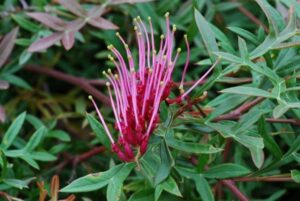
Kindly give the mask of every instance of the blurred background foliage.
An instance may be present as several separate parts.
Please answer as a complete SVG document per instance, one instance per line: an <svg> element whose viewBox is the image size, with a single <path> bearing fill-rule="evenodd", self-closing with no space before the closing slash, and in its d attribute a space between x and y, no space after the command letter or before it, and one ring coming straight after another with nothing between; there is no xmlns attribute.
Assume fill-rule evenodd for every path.
<svg viewBox="0 0 300 201"><path fill-rule="evenodd" d="M299 80L299 30L300 4L295 0L227 0L159 0L155 1L135 0L82 0L78 1L58 0L2 0L0 7L0 133L1 139L0 152L1 156L0 199L13 200L54 200L87 200L187 200L297 200L300 178L299 164L300 160L300 146L299 127L300 123ZM151 17L157 39L165 29L165 12L170 12L171 23L177 25L176 46L183 50L173 75L174 82L180 81L186 54L186 49L183 37L186 33L192 50L186 85L191 85L220 56L221 62L208 79L192 93L193 106L161 105L162 122L152 138L149 150L134 170L131 164L121 164L111 152L91 105L87 98L90 93L99 103L112 131L114 122L106 93L102 71L115 66L107 58L107 45L112 44L124 54L124 48L115 35L116 29L125 39L136 56L137 52L132 20L139 15L145 21ZM98 179L94 184L95 189L75 180L90 173L103 172L111 177L100 186ZM111 176L118 168L124 175ZM66 186L65 193L58 193L58 189ZM179 95L175 88L172 97Z"/></svg>

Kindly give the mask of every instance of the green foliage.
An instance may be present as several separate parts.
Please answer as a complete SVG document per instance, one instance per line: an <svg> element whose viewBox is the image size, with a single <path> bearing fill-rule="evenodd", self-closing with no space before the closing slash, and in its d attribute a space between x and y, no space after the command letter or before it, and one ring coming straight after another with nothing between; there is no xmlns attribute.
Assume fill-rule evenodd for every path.
<svg viewBox="0 0 300 201"><path fill-rule="evenodd" d="M123 0L89 1L65 0L53 1L47 0L17 1L5 0L0 6L0 169L0 196L9 200L43 200L49 195L53 201L58 200L58 190L65 198L67 193L74 193L81 200L136 201L201 200L205 201L224 200L243 200L242 195L251 200L292 200L296 197L300 179L300 138L299 134L300 120L299 79L300 75L299 34L300 6L297 0L222 1L218 0L163 0L159 1L141 0ZM148 29L147 16L151 17L156 45L159 45L159 36L166 29L164 16L166 12L170 12L170 21L177 26L174 48L182 48L172 78L174 82L179 82L187 53L183 35L186 34L190 47L190 63L187 69L185 91L213 64L217 64L212 73L192 91L188 98L179 104L162 103L160 107L160 122L151 136L146 154L129 163L121 162L114 152L105 130L93 111L88 95L95 97L114 140L121 134L116 130L109 98L105 85L106 78L100 73L110 67L115 74L115 64L108 57L107 45L113 44L124 57L127 51L112 30L117 29L131 49L133 58L139 57L132 22L139 15ZM180 94L175 86L169 98L177 98ZM71 201L75 197L69 196L66 200ZM52 179L52 185L46 183Z"/></svg>

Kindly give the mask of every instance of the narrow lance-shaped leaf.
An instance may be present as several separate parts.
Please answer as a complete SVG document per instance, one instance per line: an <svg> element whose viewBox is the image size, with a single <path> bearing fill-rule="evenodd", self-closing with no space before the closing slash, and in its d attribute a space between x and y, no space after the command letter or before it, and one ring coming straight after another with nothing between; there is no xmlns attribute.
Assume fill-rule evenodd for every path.
<svg viewBox="0 0 300 201"><path fill-rule="evenodd" d="M136 3L141 3L153 1L155 0L111 0L109 3L109 4L114 5L118 4L131 3L131 4Z"/></svg>
<svg viewBox="0 0 300 201"><path fill-rule="evenodd" d="M6 115L5 110L0 104L0 122L3 122L1 123L5 122L6 118Z"/></svg>
<svg viewBox="0 0 300 201"><path fill-rule="evenodd" d="M293 180L297 183L300 183L300 171L298 170L291 170L291 176Z"/></svg>
<svg viewBox="0 0 300 201"><path fill-rule="evenodd" d="M9 83L6 81L0 80L0 90L5 90L9 88Z"/></svg>
<svg viewBox="0 0 300 201"><path fill-rule="evenodd" d="M37 52L43 50L44 50L50 47L60 40L63 36L63 33L55 33L47 37L41 39L31 44L29 48L28 49L29 52Z"/></svg>
<svg viewBox="0 0 300 201"><path fill-rule="evenodd" d="M103 127L91 114L87 114L86 117L89 123L97 138L103 145L109 149L110 149L111 145L108 137L107 136L105 131Z"/></svg>
<svg viewBox="0 0 300 201"><path fill-rule="evenodd" d="M59 3L64 7L74 14L78 16L85 16L86 14L86 12L84 8L75 0L59 0Z"/></svg>
<svg viewBox="0 0 300 201"><path fill-rule="evenodd" d="M124 180L126 179L132 170L136 165L135 163L126 163L122 168L110 181L108 185L106 194L107 200L108 201L120 201L121 199L121 197L123 185Z"/></svg>
<svg viewBox="0 0 300 201"><path fill-rule="evenodd" d="M196 185L196 188L201 197L203 201L214 201L213 192L212 194L211 188L208 183L204 176L201 174L196 176L195 176L194 180Z"/></svg>
<svg viewBox="0 0 300 201"><path fill-rule="evenodd" d="M2 78L4 80L8 81L9 83L14 85L25 89L30 90L32 89L30 85L23 79L13 74L10 74L6 73L1 75L0 74L0 78Z"/></svg>
<svg viewBox="0 0 300 201"><path fill-rule="evenodd" d="M70 50L73 47L75 40L74 32L65 32L62 38L62 43L63 45L66 50Z"/></svg>
<svg viewBox="0 0 300 201"><path fill-rule="evenodd" d="M218 48L214 34L211 29L208 23L198 10L196 10L196 8L194 13L197 26L202 37L203 42L212 62L214 62L218 59L217 58L213 53L218 51Z"/></svg>
<svg viewBox="0 0 300 201"><path fill-rule="evenodd" d="M57 31L64 31L66 26L66 23L61 19L57 17L50 15L46 13L36 12L32 12L34 13L27 13L27 15L36 20L40 22L46 26L53 29Z"/></svg>
<svg viewBox="0 0 300 201"><path fill-rule="evenodd" d="M251 147L250 150L251 155L252 159L252 160L257 168L261 168L263 164L264 160L264 154L263 149L255 147Z"/></svg>
<svg viewBox="0 0 300 201"><path fill-rule="evenodd" d="M5 35L0 44L0 68L1 68L8 58L12 51L15 43L15 39L16 39L19 28L14 28L12 31Z"/></svg>
<svg viewBox="0 0 300 201"><path fill-rule="evenodd" d="M125 164L122 164L115 166L104 172L96 173L87 175L83 177L77 179L71 183L67 186L60 190L62 192L87 192L99 189L107 185L114 176L121 170L124 165Z"/></svg>
<svg viewBox="0 0 300 201"><path fill-rule="evenodd" d="M238 36L238 41L240 56L244 59L248 59L249 57L249 55L247 45L244 39L243 39L239 37Z"/></svg>
<svg viewBox="0 0 300 201"><path fill-rule="evenodd" d="M97 28L104 29L118 29L118 26L114 24L108 20L105 19L101 17L97 17L99 18L92 18L89 20L88 21L89 24Z"/></svg>
<svg viewBox="0 0 300 201"><path fill-rule="evenodd" d="M159 200L159 198L162 192L165 191L171 194L175 195L179 197L182 197L181 193L175 180L170 176L164 181L158 185L155 189L155 194L154 192L155 200L155 201Z"/></svg>
<svg viewBox="0 0 300 201"><path fill-rule="evenodd" d="M10 147L15 138L18 134L24 122L26 116L26 112L24 112L18 116L10 126L7 131L6 131L2 140L2 142L0 146L1 149L5 150Z"/></svg>
<svg viewBox="0 0 300 201"><path fill-rule="evenodd" d="M40 127L32 136L29 140L29 141L26 145L24 149L25 151L30 152L34 150L40 143L44 136L47 130L44 126L42 127Z"/></svg>
<svg viewBox="0 0 300 201"><path fill-rule="evenodd" d="M250 96L254 96L270 98L274 98L272 94L269 92L258 88L243 86L239 86L237 87L233 87L225 89L220 92L225 93L229 93L245 95Z"/></svg>
<svg viewBox="0 0 300 201"><path fill-rule="evenodd" d="M280 24L282 28L283 23L283 20L279 13L271 6L270 5L267 1L263 0L256 0L256 1L259 5L265 14L268 20L270 28L270 32L276 36L278 36L280 30L280 26L279 28Z"/></svg>
<svg viewBox="0 0 300 201"><path fill-rule="evenodd" d="M227 163L225 164L223 164L215 166L204 172L203 175L208 178L224 179L227 178L238 177L250 173L250 170L243 166L237 164Z"/></svg>
<svg viewBox="0 0 300 201"><path fill-rule="evenodd" d="M167 142L168 146L185 152L192 153L198 153L207 154L216 153L222 151L222 150L223 149L214 147L211 145L207 144L203 144L190 142L186 142L172 138L168 138L166 142Z"/></svg>
<svg viewBox="0 0 300 201"><path fill-rule="evenodd" d="M160 151L161 163L158 170L154 180L154 184L156 185L163 181L164 180L169 176L170 172L171 169L174 164L174 161L170 152L170 151L167 146L165 140L163 140L160 146Z"/></svg>
<svg viewBox="0 0 300 201"><path fill-rule="evenodd" d="M266 147L270 152L272 154L278 159L280 159L282 157L282 153L280 148L276 142L273 138L267 131L266 124L266 122L263 116L259 119L258 126L258 130L259 134L263 137L264 143Z"/></svg>

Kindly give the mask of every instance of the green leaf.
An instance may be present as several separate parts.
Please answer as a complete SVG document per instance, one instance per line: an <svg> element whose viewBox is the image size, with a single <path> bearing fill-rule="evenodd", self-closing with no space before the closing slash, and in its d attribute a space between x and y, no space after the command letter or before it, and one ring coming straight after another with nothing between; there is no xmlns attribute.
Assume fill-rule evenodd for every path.
<svg viewBox="0 0 300 201"><path fill-rule="evenodd" d="M263 164L264 160L264 154L263 149L262 149L255 147L251 147L250 149L252 160L257 168L261 168Z"/></svg>
<svg viewBox="0 0 300 201"><path fill-rule="evenodd" d="M264 0L256 0L256 1L262 9L266 16L268 20L270 29L270 34L274 34L276 37L279 33L280 29L279 25L280 26L282 27L284 23L283 24L283 20L279 13L266 1Z"/></svg>
<svg viewBox="0 0 300 201"><path fill-rule="evenodd" d="M181 192L179 190L178 186L176 182L172 177L168 177L168 179L167 179L158 185L155 189L155 194L154 192L155 201L157 201L159 198L163 190L164 191L168 192L179 197L182 197Z"/></svg>
<svg viewBox="0 0 300 201"><path fill-rule="evenodd" d="M69 134L62 130L52 130L48 132L46 136L46 137L59 139L60 140L64 142L69 142L71 139L69 135Z"/></svg>
<svg viewBox="0 0 300 201"><path fill-rule="evenodd" d="M250 170L243 166L236 164L230 163L226 163L228 164L223 164L212 167L208 170L203 173L203 175L207 178L223 179L237 177L245 175L250 173Z"/></svg>
<svg viewBox="0 0 300 201"><path fill-rule="evenodd" d="M0 161L1 173L0 180L3 178L5 178L7 173L8 168L7 164L8 165L6 157L4 152L0 149Z"/></svg>
<svg viewBox="0 0 300 201"><path fill-rule="evenodd" d="M31 86L24 80L21 78L17 76L10 74L2 74L0 77L2 79L16 86L21 87L28 90L32 90Z"/></svg>
<svg viewBox="0 0 300 201"><path fill-rule="evenodd" d="M122 164L114 166L113 167L106 171L87 175L77 179L59 191L64 192L74 192L72 193L79 192L87 192L97 190L105 186L110 182L113 177L119 173L125 165L126 164Z"/></svg>
<svg viewBox="0 0 300 201"><path fill-rule="evenodd" d="M300 183L300 171L298 170L291 170L291 176L293 180L297 183Z"/></svg>
<svg viewBox="0 0 300 201"><path fill-rule="evenodd" d="M27 152L31 152L32 151L39 145L43 138L47 130L44 126L42 127L40 127L32 136L29 140L29 141L26 145L24 149L26 153Z"/></svg>
<svg viewBox="0 0 300 201"><path fill-rule="evenodd" d="M159 167L155 176L154 183L155 186L164 180L169 176L172 166L174 166L174 161L170 152L170 151L167 146L165 140L162 140L162 142L160 145L160 158L161 162Z"/></svg>
<svg viewBox="0 0 300 201"><path fill-rule="evenodd" d="M239 27L227 27L228 29L241 36L253 43L253 44L258 45L259 43L259 42L255 35L250 32Z"/></svg>
<svg viewBox="0 0 300 201"><path fill-rule="evenodd" d="M10 186L14 187L19 189L28 188L28 184L33 180L36 178L30 178L25 180L11 179L5 178L7 179L3 179L3 182L9 185Z"/></svg>
<svg viewBox="0 0 300 201"><path fill-rule="evenodd" d="M280 159L282 157L282 153L280 148L276 142L273 138L269 133L267 130L266 125L266 123L264 117L262 117L259 119L258 126L258 131L259 133L262 137L264 141L264 143L266 147L275 158Z"/></svg>
<svg viewBox="0 0 300 201"><path fill-rule="evenodd" d="M169 138L166 139L167 145L175 149L190 153L201 154L209 154L216 153L222 151L222 150L223 149L214 147L211 145L207 144L203 144L190 142L186 142L169 137Z"/></svg>
<svg viewBox="0 0 300 201"><path fill-rule="evenodd" d="M26 117L26 119L36 130L43 126L45 126L43 122L41 120L34 116L29 114L27 114Z"/></svg>
<svg viewBox="0 0 300 201"><path fill-rule="evenodd" d="M10 147L15 138L18 134L24 122L26 116L26 112L24 112L18 116L10 126L6 132L5 133L0 146L1 149L5 150Z"/></svg>
<svg viewBox="0 0 300 201"><path fill-rule="evenodd" d="M220 57L221 57L221 58L233 63L243 63L243 59L240 58L232 54L224 52L214 52L214 54Z"/></svg>
<svg viewBox="0 0 300 201"><path fill-rule="evenodd" d="M47 152L35 151L36 152L31 152L30 155L32 158L33 159L39 161L46 161L44 162L50 161L54 161L58 158L57 157Z"/></svg>
<svg viewBox="0 0 300 201"><path fill-rule="evenodd" d="M270 98L274 98L272 94L270 92L260 89L252 87L240 86L236 87L233 87L225 89L220 92L225 93L229 93L245 95L250 96L254 96Z"/></svg>
<svg viewBox="0 0 300 201"><path fill-rule="evenodd" d="M300 154L298 153L294 153L292 154L296 162L297 161L299 164L300 162Z"/></svg>
<svg viewBox="0 0 300 201"><path fill-rule="evenodd" d="M261 149L265 148L264 147L263 139L260 137L253 136L245 134L240 134L242 135L237 135L233 136L234 139L242 144L248 148L256 147Z"/></svg>
<svg viewBox="0 0 300 201"><path fill-rule="evenodd" d="M295 138L291 146L290 145L290 149L285 153L283 157L287 157L296 152L300 149L300 136L297 136L296 139Z"/></svg>
<svg viewBox="0 0 300 201"><path fill-rule="evenodd" d="M19 59L19 65L23 65L31 58L32 54L33 53L31 53L26 50L24 50L20 56Z"/></svg>
<svg viewBox="0 0 300 201"><path fill-rule="evenodd" d="M127 200L130 201L153 201L154 199L154 191L153 193L152 189L146 189L144 190L138 191L133 193L129 199Z"/></svg>
<svg viewBox="0 0 300 201"><path fill-rule="evenodd" d="M39 166L36 161L32 158L30 154L25 154L22 156L19 157L24 160L26 162L31 166L38 170L39 170Z"/></svg>
<svg viewBox="0 0 300 201"><path fill-rule="evenodd" d="M217 59L217 57L212 53L218 51L218 48L216 40L214 34L209 25L209 24L197 9L195 9L194 15L198 29L202 37L202 40L208 53L210 58L213 64Z"/></svg>
<svg viewBox="0 0 300 201"><path fill-rule="evenodd" d="M21 27L24 29L33 33L37 33L40 29L39 26L26 19L25 17L17 14L13 14L15 15L11 15L12 19Z"/></svg>
<svg viewBox="0 0 300 201"><path fill-rule="evenodd" d="M250 58L249 57L249 54L246 42L245 41L245 40L239 37L238 38L238 42L239 50L241 58L246 59Z"/></svg>
<svg viewBox="0 0 300 201"><path fill-rule="evenodd" d="M289 110L289 106L287 104L283 104L281 103L275 107L273 111L273 117L275 118L279 118L283 115Z"/></svg>
<svg viewBox="0 0 300 201"><path fill-rule="evenodd" d="M91 114L87 114L86 116L89 123L97 138L103 145L109 149L110 149L111 145L108 137L101 123L98 122Z"/></svg>
<svg viewBox="0 0 300 201"><path fill-rule="evenodd" d="M124 181L128 176L132 170L135 166L135 164L133 163L126 163L119 172L110 179L108 186L106 195L107 201L118 201L120 200Z"/></svg>
<svg viewBox="0 0 300 201"><path fill-rule="evenodd" d="M204 176L201 174L199 175L197 175L194 179L196 186L196 188L200 196L203 201L213 201L215 200L213 194L211 190L211 188L208 183Z"/></svg>

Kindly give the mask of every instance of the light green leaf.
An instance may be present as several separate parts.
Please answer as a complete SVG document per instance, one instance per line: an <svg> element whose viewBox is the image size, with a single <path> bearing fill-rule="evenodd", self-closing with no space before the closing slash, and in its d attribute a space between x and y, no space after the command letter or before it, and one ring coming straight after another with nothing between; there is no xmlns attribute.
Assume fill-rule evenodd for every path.
<svg viewBox="0 0 300 201"><path fill-rule="evenodd" d="M135 163L126 163L119 172L110 179L108 186L106 195L107 201L119 201L121 197L123 185L124 180L126 179L132 170L135 166Z"/></svg>
<svg viewBox="0 0 300 201"><path fill-rule="evenodd" d="M35 179L34 176L33 178L29 178L25 180L12 179L8 178L3 179L3 182L11 186L19 189L28 188L28 184L33 180Z"/></svg>
<svg viewBox="0 0 300 201"><path fill-rule="evenodd" d="M244 39L243 39L239 37L238 38L238 42L239 50L241 58L246 59L250 58L249 57L249 55L247 45Z"/></svg>
<svg viewBox="0 0 300 201"><path fill-rule="evenodd" d="M293 180L297 183L300 183L300 171L298 170L291 170L291 176Z"/></svg>
<svg viewBox="0 0 300 201"><path fill-rule="evenodd" d="M54 161L58 158L57 157L47 152L34 151L36 152L31 152L30 155L34 160L41 161L46 161L44 162L50 161Z"/></svg>
<svg viewBox="0 0 300 201"><path fill-rule="evenodd" d="M18 116L10 126L6 132L5 133L0 146L1 149L5 150L10 147L15 138L18 134L24 122L26 116L26 112L24 112Z"/></svg>
<svg viewBox="0 0 300 201"><path fill-rule="evenodd" d="M214 52L214 54L222 58L223 59L233 63L242 63L244 62L243 59L240 58L232 54L224 52Z"/></svg>
<svg viewBox="0 0 300 201"><path fill-rule="evenodd" d="M62 130L53 130L49 131L46 135L46 137L59 139L60 140L64 142L69 142L71 139L69 135L69 134Z"/></svg>
<svg viewBox="0 0 300 201"><path fill-rule="evenodd" d="M274 108L273 113L273 117L275 118L279 118L286 113L289 109L288 105L284 104L283 105L282 103L278 105Z"/></svg>
<svg viewBox="0 0 300 201"><path fill-rule="evenodd" d="M197 9L195 9L194 15L198 29L202 37L202 40L208 53L210 58L213 64L217 59L217 57L212 53L218 51L218 48L214 34L209 25L209 24Z"/></svg>
<svg viewBox="0 0 300 201"><path fill-rule="evenodd" d="M29 140L29 141L24 148L25 153L26 152L30 152L32 151L39 145L43 138L47 130L44 126L43 126L39 128L32 136Z"/></svg>
<svg viewBox="0 0 300 201"><path fill-rule="evenodd" d="M252 33L239 27L227 27L228 29L241 36L253 43L253 44L258 45L259 43L259 42L255 35Z"/></svg>
<svg viewBox="0 0 300 201"><path fill-rule="evenodd" d="M276 37L279 33L280 29L281 28L277 26L281 26L282 27L284 23L282 22L284 22L281 16L280 15L267 1L263 0L256 0L256 1L262 9L266 16L268 20L270 29L270 33L275 35Z"/></svg>
<svg viewBox="0 0 300 201"><path fill-rule="evenodd" d="M264 160L264 154L263 149L262 149L255 147L251 147L250 149L252 160L257 168L261 168L263 164Z"/></svg>
<svg viewBox="0 0 300 201"><path fill-rule="evenodd" d="M258 88L243 86L239 86L237 87L233 87L225 89L220 92L225 93L229 93L245 95L250 96L254 96L270 98L274 98L272 94L269 92Z"/></svg>
<svg viewBox="0 0 300 201"><path fill-rule="evenodd" d="M101 172L87 175L79 178L74 181L59 191L64 192L74 192L72 193L79 192L87 192L96 190L101 188L107 185L116 174L123 168L125 164L121 164L115 166L104 172Z"/></svg>
<svg viewBox="0 0 300 201"><path fill-rule="evenodd" d="M155 196L155 201L157 201L159 198L163 190L179 197L182 197L181 192L180 192L176 182L172 177L168 177L168 179L167 179L158 185L155 189L155 193L153 194L155 194L154 198Z"/></svg>

